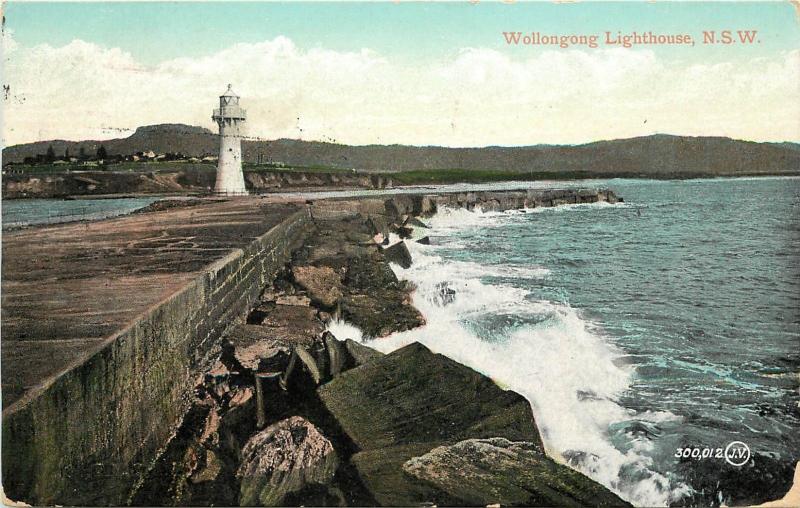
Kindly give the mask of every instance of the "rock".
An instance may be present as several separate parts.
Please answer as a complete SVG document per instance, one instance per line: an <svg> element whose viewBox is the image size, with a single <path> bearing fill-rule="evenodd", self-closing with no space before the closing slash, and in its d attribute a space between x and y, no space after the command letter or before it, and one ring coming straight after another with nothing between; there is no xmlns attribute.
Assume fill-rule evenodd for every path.
<svg viewBox="0 0 800 508"><path fill-rule="evenodd" d="M392 224L390 228L390 231L395 233L399 235L401 239L410 239L413 233L413 228L404 225Z"/></svg>
<svg viewBox="0 0 800 508"><path fill-rule="evenodd" d="M282 383L291 393L306 392L313 389L346 371L383 356L384 354L350 340L340 341L331 333L326 331L314 345L305 347L297 347L293 353L283 377Z"/></svg>
<svg viewBox="0 0 800 508"><path fill-rule="evenodd" d="M299 347L294 350L285 374L285 384L293 391L298 389L305 391L302 387L310 385L312 388L317 386L327 379L327 364L318 364L318 359L309 351L305 348Z"/></svg>
<svg viewBox="0 0 800 508"><path fill-rule="evenodd" d="M217 479L222 469L222 465L216 453L211 450L206 449L205 451L204 466L195 471L190 478L191 483L211 482Z"/></svg>
<svg viewBox="0 0 800 508"><path fill-rule="evenodd" d="M411 255L404 241L401 241L382 250L387 261L395 263L406 269L410 268L412 261Z"/></svg>
<svg viewBox="0 0 800 508"><path fill-rule="evenodd" d="M384 353L359 343L349 338L343 341L348 354L354 366L360 366L382 357L384 356Z"/></svg>
<svg viewBox="0 0 800 508"><path fill-rule="evenodd" d="M267 337L284 344L311 344L324 329L322 322L318 319L314 308L294 305L276 305L274 309L263 319L261 325Z"/></svg>
<svg viewBox="0 0 800 508"><path fill-rule="evenodd" d="M366 337L381 337L396 331L402 331L417 327L424 323L424 319L417 309L412 306L410 294L414 287L403 281L399 281L384 257L376 252L369 255L358 256L350 259L344 283L347 293L340 303L340 317L360 328Z"/></svg>
<svg viewBox="0 0 800 508"><path fill-rule="evenodd" d="M414 200L412 197L405 195L397 195L386 201L384 206L388 217L399 218L405 215L409 215L414 213Z"/></svg>
<svg viewBox="0 0 800 508"><path fill-rule="evenodd" d="M513 442L503 438L465 440L452 445L438 447L419 457L412 458L403 465L403 470L408 474L441 490L464 506L496 504L510 506L631 506L611 491L571 468L559 464L546 456L537 444L525 442Z"/></svg>
<svg viewBox="0 0 800 508"><path fill-rule="evenodd" d="M406 226L424 228L430 228L426 224L417 218L413 216L409 216L404 223Z"/></svg>
<svg viewBox="0 0 800 508"><path fill-rule="evenodd" d="M388 223L384 217L375 215L370 215L367 220L366 223L370 234L374 236L379 235L383 238L389 238L389 227Z"/></svg>
<svg viewBox="0 0 800 508"><path fill-rule="evenodd" d="M358 294L345 297L341 303L341 317L361 330L364 336L369 338L384 337L395 332L409 330L422 326L425 322L424 318L418 310L410 304L409 292L403 289L378 289L372 294Z"/></svg>
<svg viewBox="0 0 800 508"><path fill-rule="evenodd" d="M332 308L342 296L341 277L333 268L326 266L317 267L313 266L297 266L292 268L292 273L296 282L302 287L308 291L311 300L326 308Z"/></svg>
<svg viewBox="0 0 800 508"><path fill-rule="evenodd" d="M505 437L509 439L530 441L541 448L541 442L529 404L525 398L515 392L503 390L487 377L440 354L435 354L421 343L413 343L389 354L373 360L357 369L349 370L317 390L322 401L339 422L344 430L361 449L381 448L404 443L447 441L455 442L472 437Z"/></svg>
<svg viewBox="0 0 800 508"><path fill-rule="evenodd" d="M437 283L436 288L436 292L433 297L434 303L438 306L443 307L455 301L456 291L452 289L447 281Z"/></svg>
<svg viewBox="0 0 800 508"><path fill-rule="evenodd" d="M276 297L276 303L279 305L310 306L311 301L307 296L300 295L284 295Z"/></svg>
<svg viewBox="0 0 800 508"><path fill-rule="evenodd" d="M320 399L343 431L361 451L351 458L360 480L380 505L408 505L423 502L446 503L450 498L446 493L404 473L401 466L412 457L422 455L435 447L472 438L504 437L510 440L528 441L541 449L541 443L529 404L521 395L501 389L488 378L446 357L433 353L420 343L415 343L343 373L317 389Z"/></svg>
<svg viewBox="0 0 800 508"><path fill-rule="evenodd" d="M278 293L268 288L264 291L260 297L260 301L263 303L274 303L278 297Z"/></svg>
<svg viewBox="0 0 800 508"><path fill-rule="evenodd" d="M263 341L257 342L245 347L236 348L235 356L242 366L254 372L268 368L268 366L277 366L281 364L285 365L288 359L286 352L272 342Z"/></svg>
<svg viewBox="0 0 800 508"><path fill-rule="evenodd" d="M430 237L428 236L426 236L422 238L418 240L417 239L417 243L425 245L430 245L431 243Z"/></svg>
<svg viewBox="0 0 800 508"><path fill-rule="evenodd" d="M350 259L348 265L344 284L349 292L361 293L359 292L373 293L379 289L393 288L397 287L399 281L389 265L383 257L376 253L371 256L359 256Z"/></svg>
<svg viewBox="0 0 800 508"><path fill-rule="evenodd" d="M329 332L325 332L322 337L328 357L328 373L331 378L336 376L350 367L349 363L349 355L344 343L336 339L334 335Z"/></svg>
<svg viewBox="0 0 800 508"><path fill-rule="evenodd" d="M338 460L331 442L323 436L313 424L296 415L272 425L251 437L242 449L242 461L236 476L241 480L239 506L283 506L287 497L310 487L327 485L331 482L338 466Z"/></svg>
<svg viewBox="0 0 800 508"><path fill-rule="evenodd" d="M255 406L256 412L256 427L261 430L269 421L273 421L287 410L289 405L289 395L284 388L282 376L280 372L255 373L254 379L256 398Z"/></svg>
<svg viewBox="0 0 800 508"><path fill-rule="evenodd" d="M791 490L796 462L790 457L753 450L748 462L741 466L734 466L724 461L698 461L688 458L679 460L675 468L676 474L680 474L694 490L685 500L687 506L750 506L767 502Z"/></svg>
<svg viewBox="0 0 800 508"><path fill-rule="evenodd" d="M241 387L235 391L229 402L228 407L233 408L240 407L245 405L252 399L253 395L253 389L249 387Z"/></svg>

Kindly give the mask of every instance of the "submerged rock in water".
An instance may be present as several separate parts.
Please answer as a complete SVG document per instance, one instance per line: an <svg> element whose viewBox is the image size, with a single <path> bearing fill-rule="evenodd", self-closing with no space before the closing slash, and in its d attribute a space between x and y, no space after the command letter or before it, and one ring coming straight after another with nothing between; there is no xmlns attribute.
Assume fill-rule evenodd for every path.
<svg viewBox="0 0 800 508"><path fill-rule="evenodd" d="M436 288L436 292L433 296L433 302L438 306L442 307L454 302L456 295L456 291L452 289L447 281L437 283Z"/></svg>
<svg viewBox="0 0 800 508"><path fill-rule="evenodd" d="M329 484L333 478L339 462L331 442L311 423L298 415L272 425L251 437L242 449L242 462L236 476L241 480L239 506L282 506L289 495Z"/></svg>
<svg viewBox="0 0 800 508"><path fill-rule="evenodd" d="M537 444L525 442L513 442L503 438L465 440L452 445L438 447L422 456L412 458L403 465L403 470L408 474L440 489L464 506L485 506L491 504L516 506L630 506L606 488L583 475L546 457Z"/></svg>
<svg viewBox="0 0 800 508"><path fill-rule="evenodd" d="M328 266L297 266L292 268L292 273L296 282L302 287L308 291L311 300L326 308L330 308L335 306L338 300L342 297L341 276L332 268Z"/></svg>

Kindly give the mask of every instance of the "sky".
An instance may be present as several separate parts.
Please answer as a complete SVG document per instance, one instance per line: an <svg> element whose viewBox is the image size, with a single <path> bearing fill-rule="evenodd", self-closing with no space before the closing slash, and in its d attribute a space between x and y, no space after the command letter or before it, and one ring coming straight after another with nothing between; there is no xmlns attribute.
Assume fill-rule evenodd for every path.
<svg viewBox="0 0 800 508"><path fill-rule="evenodd" d="M584 2L576 3L471 1L436 3L399 1L362 3L250 2L83 2L5 2L2 82L9 87L3 102L3 144L8 145L46 139L104 139L129 135L137 126L158 123L186 123L214 129L210 111L230 82L248 111L247 136L264 139L293 138L355 144L401 144L458 146L570 144L659 133L724 136L759 141L800 141L800 6L787 2ZM599 47L508 44L504 32L549 35L597 35ZM605 43L605 34L631 33L691 34L695 44L623 46ZM757 31L752 43L703 44L703 31Z"/></svg>

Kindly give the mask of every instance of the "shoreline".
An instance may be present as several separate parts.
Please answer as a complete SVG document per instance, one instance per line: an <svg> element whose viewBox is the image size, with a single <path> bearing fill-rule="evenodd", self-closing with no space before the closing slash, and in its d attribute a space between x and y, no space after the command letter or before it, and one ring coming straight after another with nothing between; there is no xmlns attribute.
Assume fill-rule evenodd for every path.
<svg viewBox="0 0 800 508"><path fill-rule="evenodd" d="M458 173L466 178L449 178L446 172L437 178L437 170L426 170L427 177L407 182L393 181L393 177L402 176L403 172L367 173L352 175L347 173L289 172L285 177L292 177L289 184L278 184L261 188L254 186L252 179L248 179L250 195L268 198L275 195L322 192L375 191L394 191L408 189L420 189L431 186L484 185L496 185L511 184L528 185L536 183L567 184L618 179L665 181L719 180L745 178L800 178L800 171L772 172L755 172L728 174L694 172L663 174L630 173L622 172L599 173L587 171L564 174L541 172L527 174L523 172L498 173L494 177L472 178L467 170ZM180 189L180 184L170 180L169 184L178 187L168 191L161 189L152 191L94 192L95 187L100 183L96 181L81 191L63 192L44 191L33 189L26 191L9 188L9 178L21 175L10 175L4 178L3 189L3 200L18 201L37 199L75 200L143 198L209 198L208 189L192 186ZM33 174L29 177L37 180L81 176L81 173L55 173L42 175ZM94 176L108 177L117 173L109 171ZM256 176L274 173L271 171L252 172ZM352 184L336 185L338 181L349 180L353 180ZM475 170L475 176L487 173ZM10 182L15 187L20 183Z"/></svg>
<svg viewBox="0 0 800 508"><path fill-rule="evenodd" d="M281 203L297 207L296 227L289 240L267 233L277 241L258 252L248 246L213 263L213 284L236 284L248 297L223 294L197 307L198 315L226 315L215 332L192 349L191 356L202 361L189 367L180 358L174 367L191 374L188 379L157 378L159 383L172 383L167 398L159 386L141 385L147 395L135 409L144 421L164 407L179 408L179 419L166 421L170 433L155 435L158 451L135 458L145 469L135 471L129 483L108 491L135 505L272 503L291 504L406 505L426 500L437 504L486 505L497 501L525 504L533 498L474 498L460 487L466 485L481 489L480 476L488 473L503 486L526 470L547 471L588 505L605 498L611 506L625 503L603 486L546 456L531 405L522 391L498 390L498 384L465 364L436 353L418 341L386 354L376 352L329 325L337 319L355 325L368 336L383 337L400 331L413 335L426 320L413 302L414 285L399 278L389 264L414 266L407 242L422 240L426 225L416 217L429 217L442 207L496 211L621 200L612 191L591 189L529 189L408 193L314 199L273 200L253 198L199 206L199 212L229 217L232 210L260 208L267 215ZM73 366L89 382L65 386L71 371L4 415L4 435L21 451L13 459L4 454L4 468L14 468L8 460L37 456L22 429L35 428L37 434L47 435L54 423L47 420L64 400L88 400L105 407L114 395L89 368L117 372L128 359L119 357L111 364L92 356L93 367ZM28 481L41 486L39 492L62 492L52 502L86 504L80 492L71 491L70 481L79 484L87 478L70 476L55 482L44 472L34 472ZM275 457L291 471L283 480L255 466L258 457ZM94 450L92 457L124 472L134 471L111 451ZM160 303L148 309L154 318L146 325L157 331L166 317L184 315L180 308L164 313ZM6 488L10 498L40 504L44 502L13 481ZM162 372L164 359L157 356L129 359L155 373ZM280 454L267 441L302 434L313 440L289 443ZM476 420L474 401L505 400ZM156 341L129 347L146 352L164 338L175 342L184 331L176 329ZM192 207L157 211L153 217L193 216ZM117 224L158 222L145 213L118 219ZM49 409L32 423L24 413L33 403ZM64 460L80 473L82 456L64 451ZM553 485L525 483L526 495L538 495ZM99 431L90 412L80 415L90 434ZM450 434L446 422L471 422ZM312 461L300 460L307 449L321 451ZM464 379L482 389L463 392ZM448 481L430 475L430 471L447 471ZM114 444L120 441L97 435L92 440ZM549 504L563 504L565 498L549 497ZM250 269L268 260L269 270ZM92 226L100 232L114 221ZM516 458L510 462L497 461L510 453ZM135 340L150 341L151 330ZM419 386L407 392L409 379ZM277 487L282 498L270 497ZM387 237L402 241L386 245ZM228 267L235 260L242 269ZM455 472L446 466L459 463Z"/></svg>
<svg viewBox="0 0 800 508"><path fill-rule="evenodd" d="M408 268L414 263L406 243L426 241L413 231L428 229L417 217L431 217L443 206L501 210L572 203L621 202L611 191L559 191L531 195L527 193L486 193L321 200L309 203L313 226L311 234L272 284L267 285L245 318L225 334L220 357L203 377L196 391L217 393L213 401L195 401L213 407L202 422L185 421L178 434L188 436L173 441L133 498L136 504L161 504L165 501L199 505L210 503L321 504L340 494L353 497L346 504L395 506L421 503L474 505L545 500L551 504L563 504L566 484L572 500L593 504L627 505L624 501L583 474L546 456L528 401L457 361L434 353L416 341L385 356L360 340L366 336L376 341L397 332L415 333L426 321L411 301L414 285L396 276L389 263ZM232 426L241 448L256 448L261 435L301 424L328 444L339 465L310 491L287 480L248 480L252 467L231 450L208 439L208 428L221 429ZM471 431L445 438L448 426L474 418L469 411L447 409L453 396L466 408L483 398L482 389L494 393L481 404L480 413L507 412L488 400L513 400L514 421L488 431ZM448 464L438 462L437 452L463 462L448 481L429 475L416 464L434 461L445 470ZM163 473L167 465L196 447L214 455L213 465L181 462L166 480ZM189 484L179 500L154 497L147 492L181 491L182 478L213 475L212 488ZM519 480L506 467L516 470L549 469L552 478L541 485ZM486 475L493 475L493 493L467 494L464 484L480 485ZM330 325L345 322L359 329L358 338ZM258 418L242 423L240 413L248 403ZM481 387L477 393L466 390L462 376L473 378ZM441 411L457 411L443 420L422 421ZM381 434L386 426L405 429L403 435ZM466 447L479 446L485 455L463 454ZM227 497L206 498L208 492L227 490ZM403 388L409 378L419 379L410 393ZM504 466L500 457L510 452L516 457ZM415 443L412 447L389 445L394 440ZM257 452L263 456L275 453L269 446ZM473 477L469 470L477 467L483 472ZM407 424L408 412L420 415ZM289 477L301 474L290 465ZM435 385L424 384L427 378L436 378ZM438 434L436 439L421 437L429 433ZM395 379L395 368L404 374ZM491 460L488 470L481 462Z"/></svg>
<svg viewBox="0 0 800 508"><path fill-rule="evenodd" d="M314 470L325 480L299 489L291 481L283 504L322 504L352 492L358 499L345 500L345 504L390 504L399 491L407 500L428 498L486 505L453 490L459 484L437 485L423 470L405 463L415 457L438 461L439 453L460 454L477 446L486 461L498 453L513 453L532 468L550 471L591 499L607 496L611 505L625 504L600 485L544 457L527 400L516 394L499 391L493 381L420 345L378 358L363 346L326 335L322 323L340 316L376 337L420 325L423 320L410 303L411 285L398 281L388 264L390 259L407 262L407 251L396 245L384 250L383 239L392 234L405 236L413 216L432 213L445 204L503 209L616 199L610 191L533 190L529 191L402 195L389 198L322 200L284 210L285 218L272 216L274 226L249 246L244 245L196 274L179 275L167 297L151 305L141 294L135 299L148 310L64 366L51 378L26 380L3 413L3 469L18 472L3 478L6 497L34 504L88 504L92 495L92 504L163 504L146 496L167 495L172 505L179 499L191 504L233 504L242 493L241 456L224 451L231 442L238 451L254 436L269 429L282 435L299 425L307 435L322 435L313 446L335 451L339 468L327 462L300 465L295 480ZM109 226L118 233L155 225L147 213L78 228L69 225L11 235L16 243L29 239L39 246L42 234L92 233L105 243ZM224 219L234 212L253 221L281 205L271 204L258 213L249 208L253 199L158 212L152 217L201 224L200 214ZM400 391L406 380L452 379L410 391L397 400L385 400L385 389L364 400L364 391L390 370ZM367 419L382 413L383 431L360 425L354 409L371 405ZM5 364L14 369L14 330L6 327L2 339ZM401 400L429 423L410 424L407 413L393 412ZM49 312L36 326L57 333L60 313ZM442 422L466 422L445 440L429 435L447 429ZM463 375L473 379L480 392L461 393ZM135 449L119 444L146 435L147 443ZM91 465L101 460L108 473L98 479ZM495 417L482 416L484 401L506 401L486 408ZM464 406L444 402L452 397L478 405ZM172 468L176 462L192 469L189 476ZM533 482L525 492L541 492L546 486ZM117 415L112 425L107 421L108 407ZM7 321L18 312L4 306ZM92 309L91 299L73 304ZM71 342L61 335L52 347ZM48 463L62 463L62 468L41 468ZM102 265L85 268L92 277ZM42 446L58 435L57 446ZM139 380L133 386L123 380L130 376ZM441 411L457 411L441 421ZM93 478L95 488L86 491L86 482ZM75 258L65 249L64 263ZM80 283L82 272L69 275ZM108 301L96 302L108 310Z"/></svg>

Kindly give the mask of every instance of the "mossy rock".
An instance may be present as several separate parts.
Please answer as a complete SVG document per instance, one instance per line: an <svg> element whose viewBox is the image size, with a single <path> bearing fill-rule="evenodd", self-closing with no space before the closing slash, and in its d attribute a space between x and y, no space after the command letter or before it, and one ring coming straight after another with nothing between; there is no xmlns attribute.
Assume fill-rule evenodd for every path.
<svg viewBox="0 0 800 508"><path fill-rule="evenodd" d="M514 442L502 438L464 440L454 445L438 447L421 456L415 457L404 464L402 468L407 474L445 493L451 500L445 503L467 506L483 506L495 504L506 506L631 506L603 486L571 468L557 463L548 457L534 443Z"/></svg>
<svg viewBox="0 0 800 508"><path fill-rule="evenodd" d="M317 389L320 397L327 408L337 419L344 430L362 450L416 443L454 442L471 438L504 437L511 440L527 441L542 445L528 401L518 393L503 390L487 377L442 355L433 353L422 344L414 343L345 373Z"/></svg>
<svg viewBox="0 0 800 508"><path fill-rule="evenodd" d="M437 447L471 438L503 436L509 439L527 441L541 451L542 445L529 404L521 395L501 389L487 377L442 355L435 354L418 342L376 359L343 373L317 390L322 402L344 432L360 451L350 458L362 483L378 504L392 506L431 503L442 505L459 504L457 499L442 489L406 473L402 468L404 463Z"/></svg>

